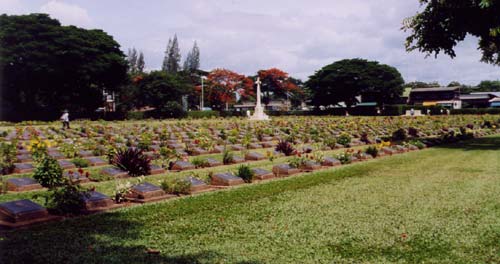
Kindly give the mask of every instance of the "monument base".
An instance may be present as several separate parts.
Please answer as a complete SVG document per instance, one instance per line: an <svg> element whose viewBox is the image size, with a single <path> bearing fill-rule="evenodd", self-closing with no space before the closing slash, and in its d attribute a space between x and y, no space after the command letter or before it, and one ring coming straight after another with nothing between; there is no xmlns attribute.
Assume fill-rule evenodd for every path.
<svg viewBox="0 0 500 264"><path fill-rule="evenodd" d="M256 110L252 116L249 116L249 120L259 121L270 120L270 117L264 113L263 109L256 109Z"/></svg>

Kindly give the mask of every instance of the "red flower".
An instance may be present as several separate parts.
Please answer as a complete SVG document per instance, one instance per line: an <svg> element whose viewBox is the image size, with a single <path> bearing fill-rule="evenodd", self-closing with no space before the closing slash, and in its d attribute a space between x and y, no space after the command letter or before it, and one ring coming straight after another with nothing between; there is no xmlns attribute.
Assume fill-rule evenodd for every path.
<svg viewBox="0 0 500 264"><path fill-rule="evenodd" d="M69 169L68 174L72 175L74 173L72 172L74 171L70 170Z"/></svg>
<svg viewBox="0 0 500 264"><path fill-rule="evenodd" d="M79 168L78 171L80 174L84 174L82 173L84 172L82 168Z"/></svg>

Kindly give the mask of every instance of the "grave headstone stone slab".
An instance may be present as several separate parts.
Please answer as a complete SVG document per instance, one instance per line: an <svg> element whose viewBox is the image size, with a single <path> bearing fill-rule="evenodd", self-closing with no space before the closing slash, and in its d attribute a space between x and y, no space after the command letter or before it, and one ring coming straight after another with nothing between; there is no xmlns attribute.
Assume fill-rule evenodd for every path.
<svg viewBox="0 0 500 264"><path fill-rule="evenodd" d="M232 186L239 185L244 183L243 179L235 176L231 173L217 173L212 176L212 177L211 181L212 185L225 186Z"/></svg>
<svg viewBox="0 0 500 264"><path fill-rule="evenodd" d="M192 155L195 156L200 155L204 155L209 153L208 151L203 149L199 147L196 147L192 149Z"/></svg>
<svg viewBox="0 0 500 264"><path fill-rule="evenodd" d="M262 148L262 145L257 143L250 143L249 146L250 149L257 149Z"/></svg>
<svg viewBox="0 0 500 264"><path fill-rule="evenodd" d="M28 173L34 171L35 168L34 168L33 164L29 163L15 163L14 166L14 173Z"/></svg>
<svg viewBox="0 0 500 264"><path fill-rule="evenodd" d="M191 177L187 177L187 179L190 183L191 184L190 191L191 193L200 192L206 190L210 188L205 182L197 178L190 176Z"/></svg>
<svg viewBox="0 0 500 264"><path fill-rule="evenodd" d="M236 151L240 151L245 149L242 145L236 144L234 145L233 146L232 144L231 149Z"/></svg>
<svg viewBox="0 0 500 264"><path fill-rule="evenodd" d="M30 200L22 199L23 200L9 201L11 202L0 203L0 222L17 223L39 220L48 217L48 212L45 208L38 204Z"/></svg>
<svg viewBox="0 0 500 264"><path fill-rule="evenodd" d="M313 161L307 161L299 168L303 171L309 172L312 171L322 169L321 164L317 163Z"/></svg>
<svg viewBox="0 0 500 264"><path fill-rule="evenodd" d="M20 154L22 155L17 155L16 157L18 162L23 163L32 162L33 160L32 156L29 154Z"/></svg>
<svg viewBox="0 0 500 264"><path fill-rule="evenodd" d="M89 212L94 211L105 209L107 209L113 206L114 204L113 200L109 197L99 192L94 191L90 191L88 196L82 194L82 199L85 205L85 210Z"/></svg>
<svg viewBox="0 0 500 264"><path fill-rule="evenodd" d="M166 172L166 170L160 166L156 165L151 165L150 168L150 175L154 175L161 174Z"/></svg>
<svg viewBox="0 0 500 264"><path fill-rule="evenodd" d="M192 164L192 163L185 161L176 161L172 166L171 170L173 171L177 171L190 170L195 169L195 165Z"/></svg>
<svg viewBox="0 0 500 264"><path fill-rule="evenodd" d="M381 150L381 152L383 152L387 155L392 155L396 153L396 151L391 148L387 147L383 147Z"/></svg>
<svg viewBox="0 0 500 264"><path fill-rule="evenodd" d="M340 166L341 164L342 163L338 160L332 157L325 157L322 163L323 166Z"/></svg>
<svg viewBox="0 0 500 264"><path fill-rule="evenodd" d="M295 174L300 173L300 170L297 168L292 167L288 164L278 164L280 165L275 165L272 170L276 177L284 176L289 176Z"/></svg>
<svg viewBox="0 0 500 264"><path fill-rule="evenodd" d="M208 166L210 167L214 167L223 165L221 161L216 160L212 158L207 158L206 161L208 162Z"/></svg>
<svg viewBox="0 0 500 264"><path fill-rule="evenodd" d="M63 159L66 157L63 154L58 151L50 151L52 152L48 152L48 155L53 158L57 160Z"/></svg>
<svg viewBox="0 0 500 264"><path fill-rule="evenodd" d="M91 166L102 166L108 164L108 163L101 158L99 157L86 157L85 159L89 162Z"/></svg>
<svg viewBox="0 0 500 264"><path fill-rule="evenodd" d="M117 179L122 178L126 178L129 176L127 172L119 168L115 167L106 167L108 168L104 168L99 172L102 174L107 175L113 177Z"/></svg>
<svg viewBox="0 0 500 264"><path fill-rule="evenodd" d="M254 177L259 180L265 180L269 179L274 178L274 176L273 172L264 169L258 168L252 168L253 174L254 172Z"/></svg>
<svg viewBox="0 0 500 264"><path fill-rule="evenodd" d="M155 201L163 199L170 197L173 197L173 195L167 195L163 189L158 186L152 184L147 182L146 182L133 186L131 189L131 193L127 194L127 198L132 201L141 203Z"/></svg>
<svg viewBox="0 0 500 264"><path fill-rule="evenodd" d="M255 152L250 152L246 154L245 155L245 159L248 160L254 161L259 160L263 160L267 158L262 154Z"/></svg>
<svg viewBox="0 0 500 264"><path fill-rule="evenodd" d="M242 163L246 161L245 159L239 156L234 155L232 160L231 164L235 164Z"/></svg>
<svg viewBox="0 0 500 264"><path fill-rule="evenodd" d="M13 178L7 179L7 188L9 191L18 192L34 190L43 188L37 181L32 178L22 177L24 178Z"/></svg>
<svg viewBox="0 0 500 264"><path fill-rule="evenodd" d="M264 147L262 148L271 148L276 146L276 144L272 142L263 142L260 144Z"/></svg>
<svg viewBox="0 0 500 264"><path fill-rule="evenodd" d="M81 150L83 151L79 151L78 154L81 157L90 157L94 156L92 152L91 151Z"/></svg>
<svg viewBox="0 0 500 264"><path fill-rule="evenodd" d="M222 153L224 151L224 147L222 146L215 146L213 150L212 149L211 153Z"/></svg>
<svg viewBox="0 0 500 264"><path fill-rule="evenodd" d="M61 168L66 169L72 169L76 168L75 164L72 163L72 162L65 160L58 160L58 162L61 167Z"/></svg>
<svg viewBox="0 0 500 264"><path fill-rule="evenodd" d="M63 176L73 181L73 182L82 183L86 183L90 182L90 179L89 179L84 175L77 171L68 171L63 173Z"/></svg>

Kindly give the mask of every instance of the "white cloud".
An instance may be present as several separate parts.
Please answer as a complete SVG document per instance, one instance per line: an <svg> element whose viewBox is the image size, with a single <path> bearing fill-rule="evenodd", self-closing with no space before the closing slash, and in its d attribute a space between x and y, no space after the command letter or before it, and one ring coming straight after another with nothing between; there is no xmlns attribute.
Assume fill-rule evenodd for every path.
<svg viewBox="0 0 500 264"><path fill-rule="evenodd" d="M5 14L3 13L12 14L21 14L23 11L24 7L20 0L0 0L0 14Z"/></svg>
<svg viewBox="0 0 500 264"><path fill-rule="evenodd" d="M52 18L58 19L62 24L67 25L73 25L87 28L92 26L92 21L86 9L74 4L65 3L61 1L57 1L53 0L43 5L40 9L40 12L50 14Z"/></svg>

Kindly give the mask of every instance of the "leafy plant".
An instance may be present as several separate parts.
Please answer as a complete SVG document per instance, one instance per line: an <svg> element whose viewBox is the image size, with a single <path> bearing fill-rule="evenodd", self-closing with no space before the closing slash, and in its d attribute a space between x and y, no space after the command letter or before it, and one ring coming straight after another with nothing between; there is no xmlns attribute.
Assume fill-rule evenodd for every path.
<svg viewBox="0 0 500 264"><path fill-rule="evenodd" d="M166 193L170 194L179 195L184 194L188 194L192 191L190 191L191 187L191 183L190 181L186 179L175 178L171 180L166 180L161 182L161 187Z"/></svg>
<svg viewBox="0 0 500 264"><path fill-rule="evenodd" d="M374 146L370 146L365 149L365 153L366 153L374 157L377 157L378 155L378 148Z"/></svg>
<svg viewBox="0 0 500 264"><path fill-rule="evenodd" d="M196 168L202 168L209 167L209 162L204 158L199 157L195 157L191 162Z"/></svg>
<svg viewBox="0 0 500 264"><path fill-rule="evenodd" d="M298 155L297 155L288 160L288 164L292 167L295 168L299 168L304 165L307 160L304 156L303 158L300 154Z"/></svg>
<svg viewBox="0 0 500 264"><path fill-rule="evenodd" d="M16 148L14 142L12 143L1 142L0 145L0 174L11 174L14 169L14 163L16 160Z"/></svg>
<svg viewBox="0 0 500 264"><path fill-rule="evenodd" d="M120 203L124 202L126 199L126 195L131 193L131 190L134 185L140 183L144 181L144 176L142 176L137 178L137 180L135 184L133 184L129 181L125 182L117 183L115 190L114 198L115 202Z"/></svg>
<svg viewBox="0 0 500 264"><path fill-rule="evenodd" d="M420 149L426 148L425 147L425 146L421 141L417 140L412 140L408 143L415 146Z"/></svg>
<svg viewBox="0 0 500 264"><path fill-rule="evenodd" d="M285 140L280 140L277 145L275 149L276 151L281 152L285 154L285 156L289 156L295 153L296 151L294 147L293 147L291 143Z"/></svg>
<svg viewBox="0 0 500 264"><path fill-rule="evenodd" d="M70 159L76 157L78 153L78 149L76 145L77 144L63 143L59 145L59 149L60 151L65 157Z"/></svg>
<svg viewBox="0 0 500 264"><path fill-rule="evenodd" d="M238 172L237 170L236 176L242 178L246 183L250 183L253 181L254 173L248 165L242 165L238 167Z"/></svg>
<svg viewBox="0 0 500 264"><path fill-rule="evenodd" d="M342 163L340 164L350 164L352 161L352 152L353 151L349 150L344 151L344 152L337 155L336 158L337 159Z"/></svg>
<svg viewBox="0 0 500 264"><path fill-rule="evenodd" d="M226 149L225 148L223 152L223 156L222 160L224 165L231 164L234 160L234 156L232 152Z"/></svg>
<svg viewBox="0 0 500 264"><path fill-rule="evenodd" d="M119 149L115 155L111 163L121 169L127 171L129 175L134 177L138 176L149 175L151 170L151 160L148 156L143 153L143 151L137 148L130 148L126 149Z"/></svg>
<svg viewBox="0 0 500 264"><path fill-rule="evenodd" d="M336 145L337 142L335 138L331 137L328 137L324 139L323 144L328 147L332 149L334 149Z"/></svg>
<svg viewBox="0 0 500 264"><path fill-rule="evenodd" d="M351 142L351 136L348 134L344 132L337 138L337 143L342 145L346 147L348 147Z"/></svg>
<svg viewBox="0 0 500 264"><path fill-rule="evenodd" d="M53 188L62 185L64 182L63 174L63 170L57 161L53 158L47 155L40 160L36 162L35 170L34 171L33 178L39 182L43 187Z"/></svg>
<svg viewBox="0 0 500 264"><path fill-rule="evenodd" d="M407 139L407 134L405 129L401 128L399 129L398 129L392 133L392 139L396 141L402 141Z"/></svg>
<svg viewBox="0 0 500 264"><path fill-rule="evenodd" d="M71 162L75 164L76 167L81 168L85 168L90 166L90 162L88 160L78 157L71 159Z"/></svg>
<svg viewBox="0 0 500 264"><path fill-rule="evenodd" d="M65 180L63 184L59 187L54 189L46 195L46 206L52 211L58 214L69 215L76 215L80 214L82 209L84 209L85 205L83 198L91 196L88 190L84 190L79 184L74 182L70 180Z"/></svg>

